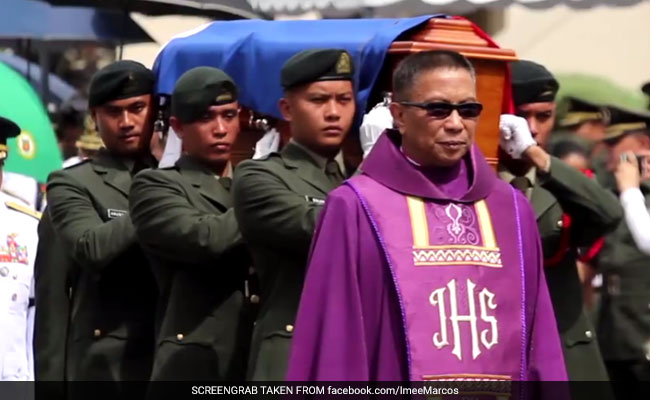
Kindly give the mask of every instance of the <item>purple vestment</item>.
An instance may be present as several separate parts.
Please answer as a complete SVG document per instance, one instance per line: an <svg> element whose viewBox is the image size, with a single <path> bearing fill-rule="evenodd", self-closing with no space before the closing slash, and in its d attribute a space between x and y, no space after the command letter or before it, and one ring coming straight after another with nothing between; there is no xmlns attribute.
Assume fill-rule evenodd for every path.
<svg viewBox="0 0 650 400"><path fill-rule="evenodd" d="M399 134L389 131L382 135L362 166L364 172L330 194L314 237L307 275L297 317L287 380L348 380L395 381L463 378L525 380L567 380L555 319L542 270L542 255L534 213L524 197L496 177L475 146L461 168L452 168L437 176L434 171L412 165L399 150ZM457 185L448 177L454 173Z"/></svg>

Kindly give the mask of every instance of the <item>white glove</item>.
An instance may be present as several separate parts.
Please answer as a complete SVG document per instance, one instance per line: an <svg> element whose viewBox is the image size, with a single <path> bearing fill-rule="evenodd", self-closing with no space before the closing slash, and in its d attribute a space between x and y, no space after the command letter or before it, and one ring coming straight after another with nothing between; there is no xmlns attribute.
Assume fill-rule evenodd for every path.
<svg viewBox="0 0 650 400"><path fill-rule="evenodd" d="M364 158L367 156L377 140L384 131L385 130L393 127L393 120L392 115L388 107L380 103L373 108L369 113L365 115L359 132L360 138L360 142Z"/></svg>
<svg viewBox="0 0 650 400"><path fill-rule="evenodd" d="M280 143L280 133L274 128L265 133L263 137L258 141L255 146L255 150L254 154L252 158L257 160L265 157L271 153L278 151Z"/></svg>
<svg viewBox="0 0 650 400"><path fill-rule="evenodd" d="M500 123L499 127L500 131L500 139L499 143L501 148L510 155L513 159L520 159L525 151L530 147L536 145L536 142L533 138L527 123L525 119L514 115L504 114L500 116Z"/></svg>

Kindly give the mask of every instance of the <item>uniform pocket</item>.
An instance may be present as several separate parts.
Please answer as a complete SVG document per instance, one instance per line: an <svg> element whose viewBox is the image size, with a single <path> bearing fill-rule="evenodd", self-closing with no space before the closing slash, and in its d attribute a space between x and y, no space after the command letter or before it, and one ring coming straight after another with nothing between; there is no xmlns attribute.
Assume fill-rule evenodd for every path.
<svg viewBox="0 0 650 400"><path fill-rule="evenodd" d="M565 346L569 348L579 345L592 343L595 339L595 331L591 324L583 313L576 322L567 332L562 335Z"/></svg>
<svg viewBox="0 0 650 400"><path fill-rule="evenodd" d="M255 381L283 381L285 378L291 347L293 332L288 332L286 329L269 332L263 337L257 359L255 364L255 368L252 379Z"/></svg>

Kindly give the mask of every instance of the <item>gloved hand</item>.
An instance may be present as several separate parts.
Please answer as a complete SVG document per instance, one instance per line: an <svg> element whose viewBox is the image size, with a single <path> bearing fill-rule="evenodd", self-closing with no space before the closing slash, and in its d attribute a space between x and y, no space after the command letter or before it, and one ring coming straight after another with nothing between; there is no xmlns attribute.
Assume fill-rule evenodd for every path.
<svg viewBox="0 0 650 400"><path fill-rule="evenodd" d="M514 159L520 159L525 151L530 147L536 145L536 143L532 136L526 120L523 118L513 115L507 114L503 114L500 118L500 123L499 127L500 131L500 147Z"/></svg>
<svg viewBox="0 0 650 400"><path fill-rule="evenodd" d="M364 158L367 156L377 140L385 130L393 127L393 119L390 111L388 107L380 103L373 108L369 113L364 116L359 135Z"/></svg>

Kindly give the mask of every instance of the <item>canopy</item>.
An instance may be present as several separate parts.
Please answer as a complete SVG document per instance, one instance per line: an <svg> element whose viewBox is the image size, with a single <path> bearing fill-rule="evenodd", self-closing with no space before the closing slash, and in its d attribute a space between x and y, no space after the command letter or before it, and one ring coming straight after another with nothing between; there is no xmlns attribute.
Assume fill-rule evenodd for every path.
<svg viewBox="0 0 650 400"><path fill-rule="evenodd" d="M0 13L0 39L27 39L41 41L91 41L121 43L133 43L154 42L151 37L125 13L98 10L87 7L57 7L35 0L2 0L2 9Z"/></svg>
<svg viewBox="0 0 650 400"><path fill-rule="evenodd" d="M433 17L445 17L432 15L405 19L367 19L300 21L263 21L257 20L214 22L194 34L174 39L167 44L156 59L154 70L158 77L158 89L160 93L170 94L176 81L185 71L198 66L214 66L222 69L232 76L240 88L240 101L244 106L261 113L282 118L276 104L282 96L280 77L281 67L288 58L303 49L328 47L343 48L349 51L356 65L357 100L360 110L364 110L371 91L383 65L387 51L393 41L403 33L422 24Z"/></svg>
<svg viewBox="0 0 650 400"><path fill-rule="evenodd" d="M96 7L121 10L130 12L132 11L139 12L150 15L168 15L175 14L203 16L221 20L227 20L245 18L258 18L258 15L254 13L248 1L244 0L39 0L48 2L55 5L70 5Z"/></svg>
<svg viewBox="0 0 650 400"><path fill-rule="evenodd" d="M429 12L441 11L458 13L463 12L469 12L479 8L492 7L505 7L511 4L515 4L538 9L548 8L561 3L573 8L592 8L600 5L617 6L627 6L639 3L644 0L249 0L253 7L261 12L272 13L298 13L315 10L348 10L352 11L392 6L393 7L407 8L416 6L415 3L425 4L430 6Z"/></svg>

